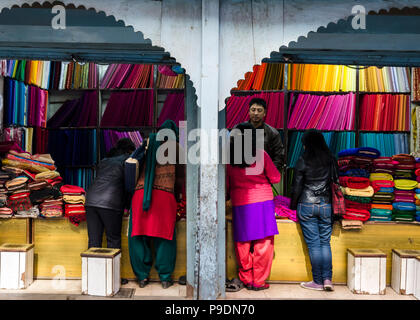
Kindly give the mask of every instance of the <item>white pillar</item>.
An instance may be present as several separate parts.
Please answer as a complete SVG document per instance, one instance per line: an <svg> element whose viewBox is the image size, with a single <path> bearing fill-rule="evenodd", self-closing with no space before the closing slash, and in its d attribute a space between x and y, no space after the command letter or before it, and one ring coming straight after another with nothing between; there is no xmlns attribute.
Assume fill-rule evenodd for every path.
<svg viewBox="0 0 420 320"><path fill-rule="evenodd" d="M201 156L200 171L200 190L199 194L200 198L199 231L198 235L199 247L199 255L198 259L199 267L199 277L198 298L206 300L215 299L220 295L221 291L219 284L219 274L220 272L218 254L218 246L220 246L218 227L217 193L218 191L218 161L217 152L210 152L209 148L212 144L217 143L217 137L210 137L211 130L218 128L219 65L219 1L211 0L202 0L202 24L201 67L201 98L199 102L201 109L200 121L202 130L209 138L207 143L200 139L201 143L200 156Z"/></svg>

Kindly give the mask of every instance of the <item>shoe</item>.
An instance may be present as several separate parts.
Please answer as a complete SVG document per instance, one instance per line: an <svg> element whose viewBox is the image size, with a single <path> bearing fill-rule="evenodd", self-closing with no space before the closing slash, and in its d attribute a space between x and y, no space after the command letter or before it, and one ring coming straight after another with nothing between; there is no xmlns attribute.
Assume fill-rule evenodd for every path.
<svg viewBox="0 0 420 320"><path fill-rule="evenodd" d="M271 286L267 283L263 284L265 285L259 286L253 286L253 290L256 291L264 290L269 288Z"/></svg>
<svg viewBox="0 0 420 320"><path fill-rule="evenodd" d="M323 286L325 291L334 291L334 288L332 283L331 280L326 279L325 281L324 279Z"/></svg>
<svg viewBox="0 0 420 320"><path fill-rule="evenodd" d="M243 289L245 285L244 284L240 279L236 278L229 280L227 279L225 286L226 293L227 292L237 292Z"/></svg>
<svg viewBox="0 0 420 320"><path fill-rule="evenodd" d="M248 283L250 284L246 284L245 287L247 290L254 290L254 287L252 283Z"/></svg>
<svg viewBox="0 0 420 320"><path fill-rule="evenodd" d="M303 282L300 284L302 288L308 289L320 291L322 291L324 290L324 286L316 283L312 281L308 282Z"/></svg>
<svg viewBox="0 0 420 320"><path fill-rule="evenodd" d="M186 276L184 275L182 276L180 276L178 282L179 285L186 285Z"/></svg>
<svg viewBox="0 0 420 320"><path fill-rule="evenodd" d="M160 282L162 283L162 288L165 289L166 289L173 285L173 281L171 280L169 281L164 281Z"/></svg>
<svg viewBox="0 0 420 320"><path fill-rule="evenodd" d="M149 279L147 278L139 281L138 282L140 288L144 288L149 282Z"/></svg>
<svg viewBox="0 0 420 320"><path fill-rule="evenodd" d="M128 280L124 278L121 278L121 285L125 285L128 284Z"/></svg>

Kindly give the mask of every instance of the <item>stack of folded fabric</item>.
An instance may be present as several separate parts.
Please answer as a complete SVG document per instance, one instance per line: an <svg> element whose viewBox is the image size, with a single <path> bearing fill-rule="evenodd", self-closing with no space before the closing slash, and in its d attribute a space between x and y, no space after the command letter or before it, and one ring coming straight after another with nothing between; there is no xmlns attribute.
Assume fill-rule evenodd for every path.
<svg viewBox="0 0 420 320"><path fill-rule="evenodd" d="M339 181L342 188L345 199L346 213L343 217L344 220L355 220L363 222L368 220L370 217L371 203L374 190L370 183L369 176L371 170L372 170L374 160L380 156L380 152L373 148L364 147L362 148L354 148L344 150L338 153L339 177ZM349 228L351 229L360 227L362 223L352 223L342 222L343 228Z"/></svg>
<svg viewBox="0 0 420 320"><path fill-rule="evenodd" d="M398 162L395 166L396 169L394 174L395 192L395 197L393 207L392 220L397 221L411 222L415 220L416 212L416 194L415 190L418 188L418 183L415 179L416 162L413 156L406 154L399 154L392 157L393 160Z"/></svg>
<svg viewBox="0 0 420 320"><path fill-rule="evenodd" d="M361 229L363 222L359 220L354 220L344 219L340 221L343 229L349 230L356 229Z"/></svg>
<svg viewBox="0 0 420 320"><path fill-rule="evenodd" d="M65 204L65 216L69 218L70 222L78 226L80 222L86 220L86 214L84 205L85 203L85 190L81 187L70 185L63 185L60 189L63 195L63 200Z"/></svg>
<svg viewBox="0 0 420 320"><path fill-rule="evenodd" d="M416 194L414 190L417 188L418 184L416 181L404 179L395 180L395 199L393 205L393 209L392 220L397 221L414 221L416 214Z"/></svg>
<svg viewBox="0 0 420 320"><path fill-rule="evenodd" d="M35 205L28 210L21 211L17 211L14 216L30 218L35 218L39 216L40 215L39 211L38 206Z"/></svg>
<svg viewBox="0 0 420 320"><path fill-rule="evenodd" d="M5 187L6 187L9 195L7 199L7 207L11 209L13 212L29 210L32 206L29 196L31 192L27 186L28 177L23 176L19 176L14 179L10 180L5 183Z"/></svg>
<svg viewBox="0 0 420 320"><path fill-rule="evenodd" d="M0 208L0 217L5 218L9 218L13 216L13 212L12 209L11 209L7 207L4 207Z"/></svg>
<svg viewBox="0 0 420 320"><path fill-rule="evenodd" d="M370 180L373 187L375 191L375 193L372 199L371 210L370 209L371 216L370 221L391 221L393 207L392 205L395 197L394 192L394 185L393 176L389 173L379 171L381 172L372 172L370 175ZM378 169L381 170L388 170L386 169Z"/></svg>
<svg viewBox="0 0 420 320"><path fill-rule="evenodd" d="M43 201L40 205L40 216L45 217L51 218L62 217L63 215L63 199L60 197L56 199L48 199Z"/></svg>
<svg viewBox="0 0 420 320"><path fill-rule="evenodd" d="M290 204L291 200L290 198L279 195L274 197L275 213L277 219L289 219L295 222L297 221L297 219L296 210L294 210L290 209Z"/></svg>
<svg viewBox="0 0 420 320"><path fill-rule="evenodd" d="M416 164L415 162L416 171L415 169L416 180L419 184L417 188L415 190L416 195L415 196L416 202L415 200L416 206L416 215L415 220L418 222L420 222L420 158L415 158Z"/></svg>

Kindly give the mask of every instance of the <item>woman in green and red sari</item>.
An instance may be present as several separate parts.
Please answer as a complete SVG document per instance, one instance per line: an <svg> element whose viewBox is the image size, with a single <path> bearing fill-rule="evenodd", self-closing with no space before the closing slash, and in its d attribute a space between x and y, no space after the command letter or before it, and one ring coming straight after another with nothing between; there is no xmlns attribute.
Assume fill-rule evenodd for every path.
<svg viewBox="0 0 420 320"><path fill-rule="evenodd" d="M158 130L169 129L175 133L176 141L167 141L168 146L172 145L172 150L176 150L177 158L176 164L158 164L156 157L160 142L156 140L156 134L150 134L145 156L146 160L142 168L140 168L140 173L132 200L129 230L129 251L132 268L137 278L140 287L145 287L149 281L149 275L153 262L151 247L152 241L156 252L155 267L159 275L163 288L168 288L173 284L172 275L175 267L176 255L176 241L175 228L177 204L184 188L185 174L185 166L179 164L178 153L179 147L178 142L178 129L172 120L167 120Z"/></svg>

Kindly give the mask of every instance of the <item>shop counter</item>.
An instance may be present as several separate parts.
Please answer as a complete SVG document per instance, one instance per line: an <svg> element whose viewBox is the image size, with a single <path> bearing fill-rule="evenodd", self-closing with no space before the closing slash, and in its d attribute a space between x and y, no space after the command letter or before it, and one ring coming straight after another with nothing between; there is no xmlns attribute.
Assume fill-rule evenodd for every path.
<svg viewBox="0 0 420 320"><path fill-rule="evenodd" d="M18 218L12 217L14 218L0 218L0 244L7 243L23 244L27 243L31 243L30 224L30 218Z"/></svg>
<svg viewBox="0 0 420 320"><path fill-rule="evenodd" d="M35 247L35 264L34 277L40 279L51 279L55 277L63 277L67 279L81 279L81 258L80 253L86 251L88 247L88 243L87 226L86 222L81 222L79 226L75 226L69 222L67 218L52 218L48 219L33 219L33 236ZM186 225L185 220L177 222L177 260L173 278L177 280L179 276L186 274ZM121 278L135 279L131 266L129 257L127 236L128 218L123 218L122 235ZM150 278L154 280L158 280L157 271L152 267ZM106 247L106 239L104 234L104 241L103 246Z"/></svg>
<svg viewBox="0 0 420 320"><path fill-rule="evenodd" d="M343 230L338 222L334 224L331 240L333 272L333 283L346 283L347 277L347 248L374 248L379 249L387 254L387 274L386 279L388 286L391 281L391 266L392 262L391 251L394 248L405 249L420 249L420 225L415 223L411 224L395 223L396 222L384 223L377 223L369 222L364 224L361 230ZM308 281L312 280L311 271L311 266L307 250L299 224L289 220L278 219L277 223L279 234L275 236L275 252L269 281L278 281L293 282ZM231 220L227 219L226 225L227 239L227 278L237 277L237 267L233 243L232 227Z"/></svg>

